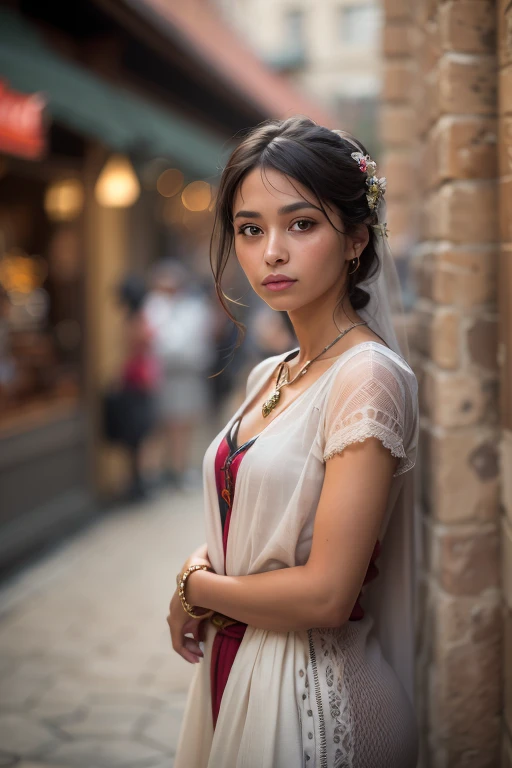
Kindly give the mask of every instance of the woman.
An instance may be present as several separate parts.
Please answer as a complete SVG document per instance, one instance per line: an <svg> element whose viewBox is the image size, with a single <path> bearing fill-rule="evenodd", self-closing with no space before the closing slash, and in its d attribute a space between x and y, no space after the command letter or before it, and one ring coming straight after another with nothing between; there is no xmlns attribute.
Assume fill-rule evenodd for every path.
<svg viewBox="0 0 512 768"><path fill-rule="evenodd" d="M412 476L418 437L417 383L393 331L388 280L397 277L386 239L384 193L386 180L375 177L375 165L360 142L300 117L260 125L247 136L230 157L220 183L213 240L216 245L215 278L221 302L220 278L232 246L252 288L273 310L288 312L300 347L263 360L249 374L245 401L205 452L204 467L207 543L185 561L168 617L173 647L187 662L198 663L189 692L174 768L415 768L417 756L417 733L413 707L412 662L413 523Z"/></svg>
<svg viewBox="0 0 512 768"><path fill-rule="evenodd" d="M156 425L156 397L160 376L160 368L152 350L152 333L145 318L143 309L146 293L145 283L137 275L128 275L121 282L117 288L116 292L119 303L125 313L124 322L124 359L121 369L118 384L105 395L105 429L106 437L115 443L120 443L128 449L130 466L131 482L125 498L126 501L141 501L148 497L149 488L146 477L148 442Z"/></svg>

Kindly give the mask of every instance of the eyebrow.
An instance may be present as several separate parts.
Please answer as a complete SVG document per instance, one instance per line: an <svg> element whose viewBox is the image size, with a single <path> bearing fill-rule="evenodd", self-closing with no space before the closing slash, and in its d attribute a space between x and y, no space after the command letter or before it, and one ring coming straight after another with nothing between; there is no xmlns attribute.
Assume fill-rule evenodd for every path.
<svg viewBox="0 0 512 768"><path fill-rule="evenodd" d="M282 215L294 212L295 211L305 209L321 210L312 204L305 201L299 202L301 201L289 204L278 209L278 215ZM249 218L261 218L261 214L255 211L241 210L235 214L235 219L244 217Z"/></svg>

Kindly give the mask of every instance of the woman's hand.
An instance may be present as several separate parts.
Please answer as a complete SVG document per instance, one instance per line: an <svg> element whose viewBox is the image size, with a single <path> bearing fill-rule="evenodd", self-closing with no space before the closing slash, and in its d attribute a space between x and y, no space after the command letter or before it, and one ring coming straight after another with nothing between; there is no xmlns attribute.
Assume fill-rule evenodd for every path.
<svg viewBox="0 0 512 768"><path fill-rule="evenodd" d="M189 616L184 610L176 588L169 607L170 612L167 619L171 635L173 649L187 661L191 663L198 663L203 655L198 643L204 640L205 624L205 619L195 619ZM189 556L180 570L181 575L190 565L206 565L212 567L207 554L207 545L203 544ZM192 634L194 639L185 637L186 634ZM206 618L210 616L210 612L205 609ZM194 613L200 610L195 607Z"/></svg>
<svg viewBox="0 0 512 768"><path fill-rule="evenodd" d="M171 600L167 621L170 631L173 649L187 661L191 663L198 663L200 659L204 655L199 646L199 642L205 639L205 630L204 619L195 619L189 616L183 608L178 594L178 590L176 590ZM193 635L193 639L184 636L189 633ZM208 617L211 614L207 612Z"/></svg>

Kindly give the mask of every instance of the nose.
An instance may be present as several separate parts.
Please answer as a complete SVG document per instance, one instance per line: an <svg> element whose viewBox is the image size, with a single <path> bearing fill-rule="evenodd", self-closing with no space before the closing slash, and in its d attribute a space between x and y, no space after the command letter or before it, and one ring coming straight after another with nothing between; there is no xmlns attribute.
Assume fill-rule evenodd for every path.
<svg viewBox="0 0 512 768"><path fill-rule="evenodd" d="M269 264L273 264L277 262L286 263L290 257L283 237L278 231L273 230L269 232L266 243L264 255L265 261Z"/></svg>

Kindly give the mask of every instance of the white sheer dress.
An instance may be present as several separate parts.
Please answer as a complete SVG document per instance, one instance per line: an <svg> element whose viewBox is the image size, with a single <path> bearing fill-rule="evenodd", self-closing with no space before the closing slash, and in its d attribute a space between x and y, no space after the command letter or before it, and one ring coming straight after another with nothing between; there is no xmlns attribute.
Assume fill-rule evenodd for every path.
<svg viewBox="0 0 512 768"><path fill-rule="evenodd" d="M183 720L174 768L415 768L417 759L417 732L413 703L412 667L413 653L412 588L414 551L411 470L415 463L418 437L417 381L412 370L399 355L378 342L363 342L343 353L322 375L266 426L241 462L237 477L227 550L226 574L243 575L306 564L311 546L314 520L327 460L353 442L376 436L399 459L379 539L382 549L377 563L379 575L362 593L363 618L334 629L317 628L301 631L279 632L247 627L227 682L215 731L212 722L210 679L211 646L217 629L208 621L203 660L196 665ZM263 360L249 375L246 400L206 450L203 466L207 543L212 564L217 573L224 573L222 535L214 468L217 447L236 418L263 388L287 353Z"/></svg>

